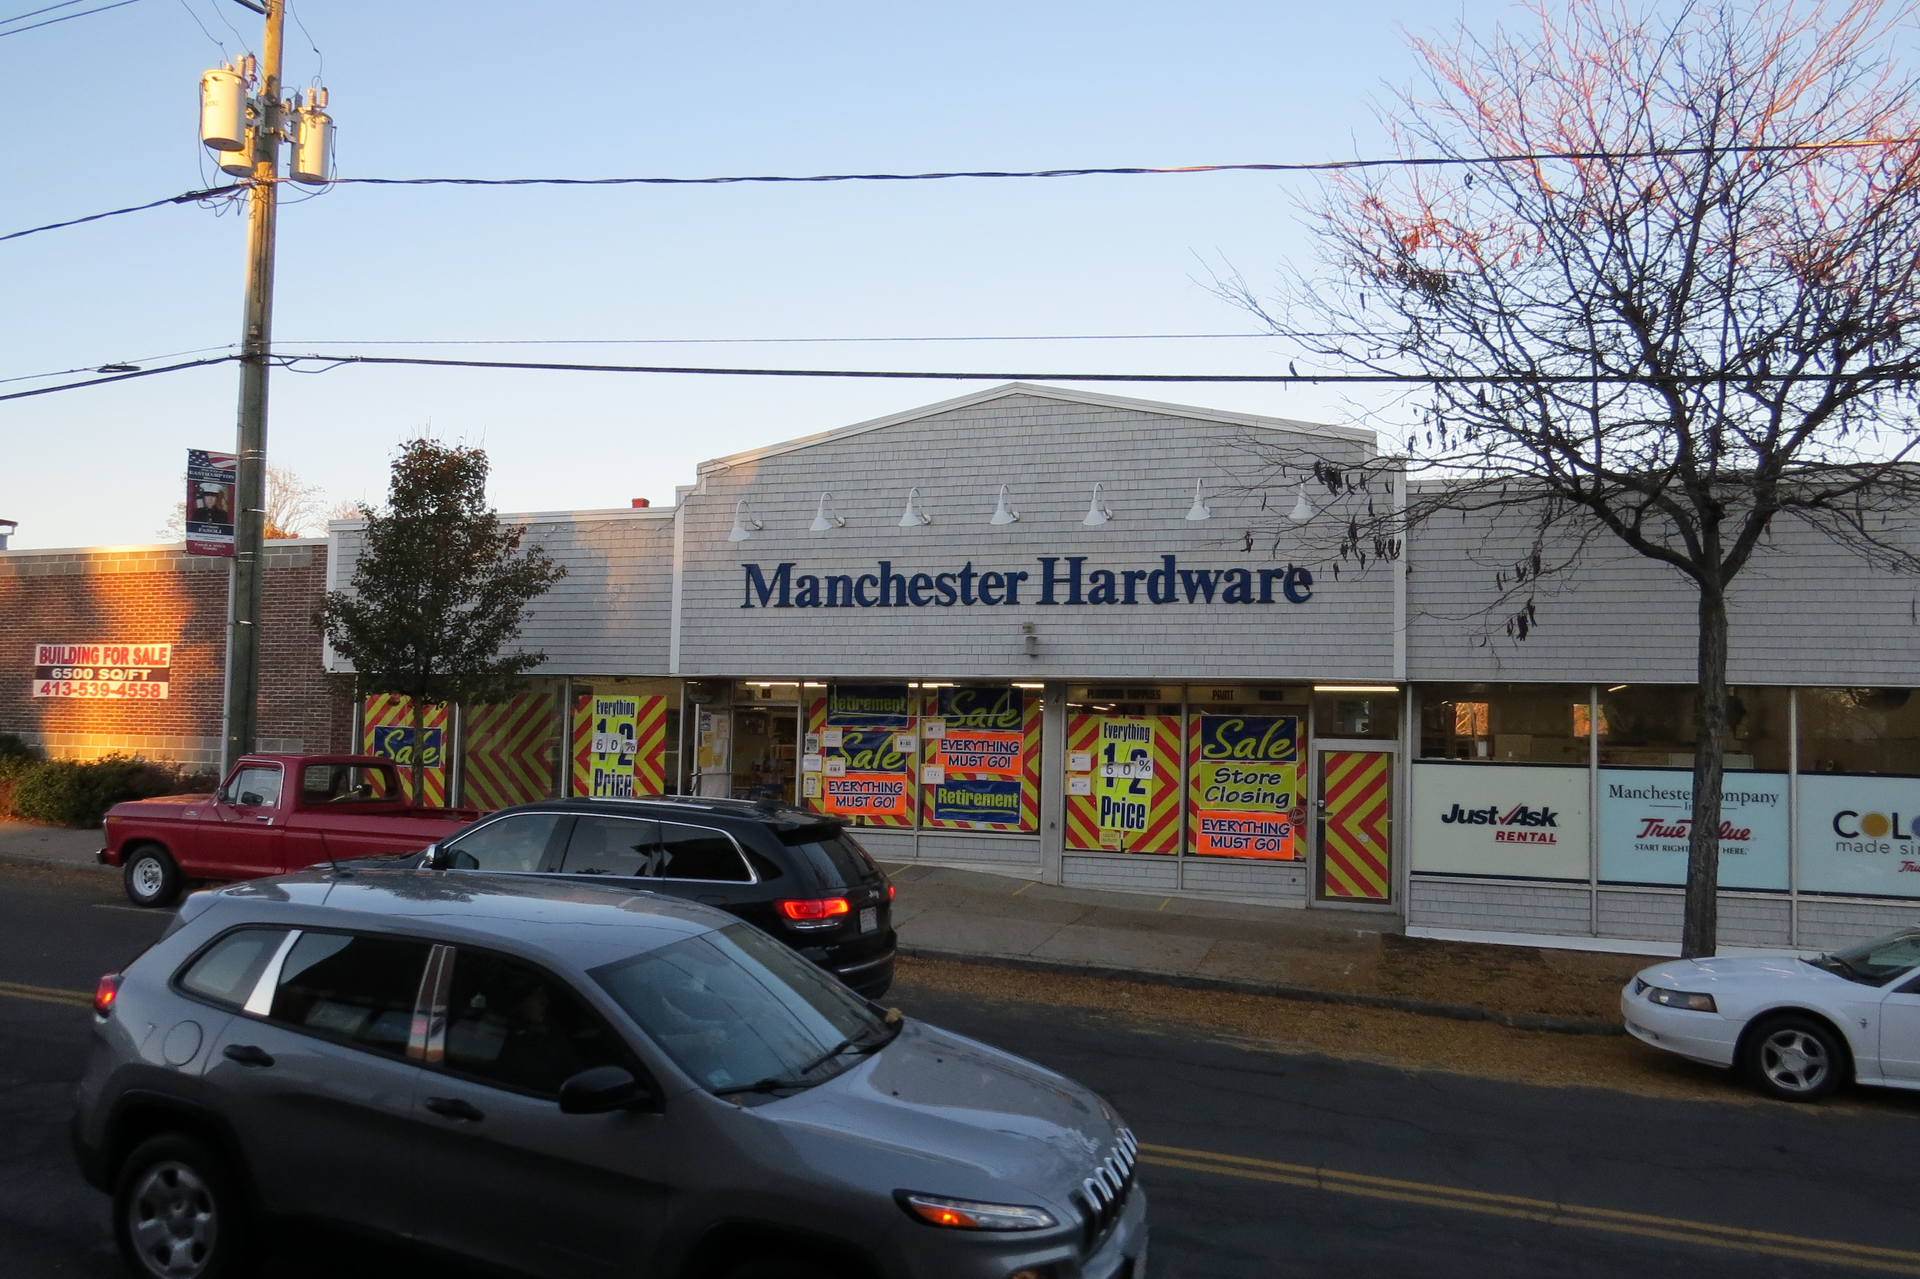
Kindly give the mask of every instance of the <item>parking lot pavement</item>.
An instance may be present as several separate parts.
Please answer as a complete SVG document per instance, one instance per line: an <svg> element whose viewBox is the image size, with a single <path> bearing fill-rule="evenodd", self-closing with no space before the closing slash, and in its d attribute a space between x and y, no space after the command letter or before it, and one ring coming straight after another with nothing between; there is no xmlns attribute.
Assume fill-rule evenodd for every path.
<svg viewBox="0 0 1920 1279"><path fill-rule="evenodd" d="M908 981L888 998L909 1012L1060 1069L1109 1097L1146 1145L1141 1178L1152 1200L1153 1279L1271 1279L1275 1276L1533 1276L1780 1279L1874 1273L1920 1275L1920 1221L1903 1168L1920 1133L1920 1096L1800 1109L1729 1093L1727 1102L1665 1100L1591 1088L1543 1087L1268 1048L1195 1027ZM92 873L0 866L0 1275L116 1276L104 1197L82 1184L65 1147L68 1095L92 1032L84 997L97 974L123 965L163 928L166 916L125 907L114 880ZM268 1279L424 1273L410 1255L304 1241L272 1262Z"/></svg>
<svg viewBox="0 0 1920 1279"><path fill-rule="evenodd" d="M0 860L84 869L110 873L112 868L100 867L94 855L103 845L104 833L97 829L74 830L0 818Z"/></svg>

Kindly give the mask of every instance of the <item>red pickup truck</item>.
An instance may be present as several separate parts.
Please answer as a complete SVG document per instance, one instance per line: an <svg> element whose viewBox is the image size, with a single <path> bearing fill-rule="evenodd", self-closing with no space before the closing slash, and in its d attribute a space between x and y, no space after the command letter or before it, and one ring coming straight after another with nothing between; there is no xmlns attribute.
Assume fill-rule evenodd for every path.
<svg viewBox="0 0 1920 1279"><path fill-rule="evenodd" d="M169 796L116 804L105 816L106 845L97 856L103 864L122 867L126 894L137 906L170 905L187 879L238 880L275 875L326 862L420 850L469 824L479 816L479 810L423 807L412 804L393 761L361 756L250 755L242 758L218 793Z"/></svg>

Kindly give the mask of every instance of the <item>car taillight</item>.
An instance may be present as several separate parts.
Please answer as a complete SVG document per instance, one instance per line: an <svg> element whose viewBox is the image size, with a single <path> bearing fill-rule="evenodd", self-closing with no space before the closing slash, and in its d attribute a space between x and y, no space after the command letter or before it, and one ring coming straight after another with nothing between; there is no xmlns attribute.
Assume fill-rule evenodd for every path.
<svg viewBox="0 0 1920 1279"><path fill-rule="evenodd" d="M889 881L887 889L888 900L891 902L895 899L896 891L896 886Z"/></svg>
<svg viewBox="0 0 1920 1279"><path fill-rule="evenodd" d="M117 993L122 980L122 973L110 973L101 977L96 986L93 999L93 1007L96 1015L103 1017L109 1015L117 997Z"/></svg>
<svg viewBox="0 0 1920 1279"><path fill-rule="evenodd" d="M848 899L841 897L808 900L798 899L781 900L777 904L780 911L787 919L795 921L821 921L849 913L851 908Z"/></svg>

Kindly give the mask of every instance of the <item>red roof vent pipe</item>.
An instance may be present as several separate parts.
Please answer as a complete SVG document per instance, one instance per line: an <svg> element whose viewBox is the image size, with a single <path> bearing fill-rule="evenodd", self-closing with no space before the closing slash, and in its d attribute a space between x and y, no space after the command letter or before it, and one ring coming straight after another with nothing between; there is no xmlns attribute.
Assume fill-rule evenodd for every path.
<svg viewBox="0 0 1920 1279"><path fill-rule="evenodd" d="M633 509L650 508L650 500L643 498L635 498L630 501Z"/></svg>

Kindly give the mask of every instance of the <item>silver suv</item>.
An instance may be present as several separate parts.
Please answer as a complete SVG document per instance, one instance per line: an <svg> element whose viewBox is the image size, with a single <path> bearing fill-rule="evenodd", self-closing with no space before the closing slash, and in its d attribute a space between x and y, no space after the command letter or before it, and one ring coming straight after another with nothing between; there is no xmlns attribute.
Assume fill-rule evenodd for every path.
<svg viewBox="0 0 1920 1279"><path fill-rule="evenodd" d="M99 990L96 1048L77 1094L74 1147L91 1184L112 1194L117 1241L135 1273L167 1279L214 1279L243 1272L275 1221L319 1219L536 1275L654 1276L663 1279L1144 1279L1146 1197L1134 1183L1136 1143L1113 1110L1087 1089L1027 1061L874 1006L751 925L699 903L590 884L414 870L359 870L258 880L188 897L167 936Z"/></svg>

